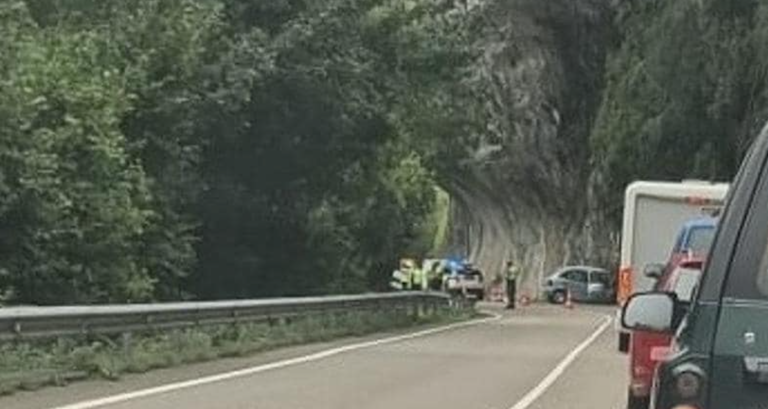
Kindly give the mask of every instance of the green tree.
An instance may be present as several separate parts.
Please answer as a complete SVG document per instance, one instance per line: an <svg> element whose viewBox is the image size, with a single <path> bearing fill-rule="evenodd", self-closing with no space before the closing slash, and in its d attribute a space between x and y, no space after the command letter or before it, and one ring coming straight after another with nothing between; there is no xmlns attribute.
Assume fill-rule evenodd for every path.
<svg viewBox="0 0 768 409"><path fill-rule="evenodd" d="M120 119L130 108L130 97L125 88L125 76L103 56L107 44L94 32L87 31L72 33L58 28L43 30L32 20L23 2L3 3L0 15L2 19L4 60L0 81L0 144L0 171L4 191L0 224L3 236L0 246L0 261L18 301L44 303L142 300L150 296L153 280L138 261L139 241L149 215L146 179L140 166L129 157L127 142L120 130Z"/></svg>

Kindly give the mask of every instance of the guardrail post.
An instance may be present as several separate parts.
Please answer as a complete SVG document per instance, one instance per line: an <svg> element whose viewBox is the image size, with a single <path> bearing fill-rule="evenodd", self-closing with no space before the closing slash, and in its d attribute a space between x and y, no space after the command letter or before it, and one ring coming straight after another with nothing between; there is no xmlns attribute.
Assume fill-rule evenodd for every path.
<svg viewBox="0 0 768 409"><path fill-rule="evenodd" d="M426 316L426 309L424 304L426 300L424 296L419 296L416 300L416 319L419 320Z"/></svg>
<svg viewBox="0 0 768 409"><path fill-rule="evenodd" d="M121 344L123 352L123 355L127 358L131 356L131 354L133 343L133 337L131 332L123 332L121 335Z"/></svg>
<svg viewBox="0 0 768 409"><path fill-rule="evenodd" d="M148 330L152 332L155 332L152 330L154 330L153 326L154 318L151 314L147 314L144 320Z"/></svg>
<svg viewBox="0 0 768 409"><path fill-rule="evenodd" d="M430 315L433 316L437 315L438 313L438 307L439 307L437 299L433 299L428 303L429 307Z"/></svg>

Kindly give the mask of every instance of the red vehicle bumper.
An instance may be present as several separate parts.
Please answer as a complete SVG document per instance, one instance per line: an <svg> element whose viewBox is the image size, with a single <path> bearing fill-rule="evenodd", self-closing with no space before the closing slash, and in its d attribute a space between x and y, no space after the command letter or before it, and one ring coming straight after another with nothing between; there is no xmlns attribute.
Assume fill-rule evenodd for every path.
<svg viewBox="0 0 768 409"><path fill-rule="evenodd" d="M634 397L646 397L650 395L653 378L657 365L664 359L669 349L672 339L670 335L652 333L640 331L636 331L631 334L630 353L630 390Z"/></svg>

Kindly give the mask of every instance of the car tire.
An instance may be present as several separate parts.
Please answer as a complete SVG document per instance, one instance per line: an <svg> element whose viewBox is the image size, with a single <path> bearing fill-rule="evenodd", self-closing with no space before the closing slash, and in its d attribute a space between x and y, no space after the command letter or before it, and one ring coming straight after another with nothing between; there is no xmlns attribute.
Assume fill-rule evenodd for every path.
<svg viewBox="0 0 768 409"><path fill-rule="evenodd" d="M628 392L627 397L628 395L627 409L648 409L650 405L650 401L649 397L639 397L635 396L630 392Z"/></svg>
<svg viewBox="0 0 768 409"><path fill-rule="evenodd" d="M564 304L566 301L566 297L567 299L565 292L561 290L556 291L551 294L550 298L551 302L554 304Z"/></svg>

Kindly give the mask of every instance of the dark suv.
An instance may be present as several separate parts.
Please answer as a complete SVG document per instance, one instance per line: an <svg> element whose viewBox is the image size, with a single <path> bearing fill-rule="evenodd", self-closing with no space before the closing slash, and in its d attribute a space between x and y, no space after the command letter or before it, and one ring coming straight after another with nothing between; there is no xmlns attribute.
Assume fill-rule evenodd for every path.
<svg viewBox="0 0 768 409"><path fill-rule="evenodd" d="M733 185L696 295L688 306L669 293L647 293L635 295L625 304L621 323L628 329L670 333L676 330L676 336L670 353L657 370L652 389L652 407L656 409L768 409L768 165L768 126L756 141L743 163Z"/></svg>

